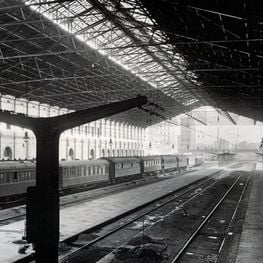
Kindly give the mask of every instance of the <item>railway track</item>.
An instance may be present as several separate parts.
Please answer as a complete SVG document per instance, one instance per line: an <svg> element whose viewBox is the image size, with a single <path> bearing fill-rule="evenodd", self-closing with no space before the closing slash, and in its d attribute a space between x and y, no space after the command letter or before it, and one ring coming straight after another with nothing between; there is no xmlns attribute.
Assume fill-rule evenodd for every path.
<svg viewBox="0 0 263 263"><path fill-rule="evenodd" d="M184 243L170 262L171 263L184 262L225 262L229 259L228 255L229 249L233 240L232 237L235 233L231 231L234 229L234 224L237 223L238 210L240 209L240 205L246 194L246 192L251 176L245 176L245 178L240 175L231 186L218 201L208 214L204 218ZM224 224L216 226L216 222L221 222ZM221 217L225 218L223 223Z"/></svg>
<svg viewBox="0 0 263 263"><path fill-rule="evenodd" d="M235 176L220 179L220 180L212 179L202 182L178 194L174 193L157 202L147 206L147 208L140 212L116 222L110 227L108 226L81 233L77 236L68 239L61 243L61 251L60 262L66 263L96 262L103 263L114 262L118 263L130 257L131 261L124 262L162 262L165 258L165 262L176 262L186 250L187 246L191 243L190 237L195 236L209 219L238 184L244 177L233 175ZM198 226L195 223L187 225L186 219L189 217L189 213L192 209L201 210L201 208L196 209L196 203L200 202L200 199L206 199L207 195L215 194L217 188L216 200L209 207L207 214L200 216ZM172 239L168 233L164 233L164 230L175 231L174 226L169 230L169 220L176 216L188 228L184 236L186 239L182 244L182 239L175 243L168 241ZM247 179L246 184L240 183L245 189L248 183ZM177 254L173 255L172 251L176 251L180 248ZM168 261L163 254L168 251L166 257L169 257ZM191 219L196 221L196 215ZM159 228L165 223L165 228ZM205 207L208 202L204 202ZM182 231L177 234L182 235ZM159 232L159 237L155 234ZM188 261L192 263L197 261ZM225 191L221 193L223 188Z"/></svg>
<svg viewBox="0 0 263 263"><path fill-rule="evenodd" d="M75 258L75 253L79 253L79 251L86 250L90 247L117 233L137 220L146 216L152 211L152 212L159 209L166 204L173 202L175 199L179 199L188 193L190 195L192 195L194 191L197 195L201 188L202 187L206 187L212 183L214 183L218 180L217 178L221 172L216 172L213 177L206 178L199 181L188 186L178 190L165 195L152 201L138 207L130 211L124 213L92 228L82 232L76 234L64 240L60 244L60 262L79 262L73 259L73 261L69 261L71 257ZM15 262L18 263L30 262L34 259L32 254ZM100 231L100 234L94 234ZM93 258L91 262L95 262Z"/></svg>

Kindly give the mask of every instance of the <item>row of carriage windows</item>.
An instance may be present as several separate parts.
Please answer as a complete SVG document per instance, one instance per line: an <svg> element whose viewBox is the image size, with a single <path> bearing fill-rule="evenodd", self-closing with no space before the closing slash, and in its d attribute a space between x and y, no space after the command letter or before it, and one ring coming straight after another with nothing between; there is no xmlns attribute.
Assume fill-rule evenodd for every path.
<svg viewBox="0 0 263 263"><path fill-rule="evenodd" d="M68 178L86 176L101 175L105 175L108 171L108 166L104 165L98 166L93 165L95 166L81 166L63 167L61 171L63 174L63 178ZM8 172L1 172L0 175L0 184L10 183L14 183L26 181L31 181L35 180L35 170L30 170L30 171ZM135 168L139 166L139 162L129 162L125 163L120 163L116 164L116 168L119 169Z"/></svg>
<svg viewBox="0 0 263 263"><path fill-rule="evenodd" d="M107 168L104 164L104 166L94 166L88 167L84 166L78 167L64 167L62 171L63 173L63 177L66 178L78 177L82 176L103 175L107 173ZM31 170L29 171L9 172L1 172L0 175L0 184L13 183L22 182L26 181L26 182L35 180L35 170Z"/></svg>
<svg viewBox="0 0 263 263"><path fill-rule="evenodd" d="M116 169L124 169L135 168L139 166L139 162L127 162L123 163L116 163L115 166Z"/></svg>
<svg viewBox="0 0 263 263"><path fill-rule="evenodd" d="M35 171L30 170L30 171L11 172L1 172L0 175L0 184L13 183L22 182L26 182L35 180Z"/></svg>
<svg viewBox="0 0 263 263"><path fill-rule="evenodd" d="M65 178L77 177L84 176L100 175L104 175L107 171L105 164L104 166L90 166L70 167L66 167L62 168L63 176Z"/></svg>
<svg viewBox="0 0 263 263"><path fill-rule="evenodd" d="M104 165L100 165L102 166L81 166L63 167L61 171L63 173L63 177L66 178L79 177L84 176L103 175L107 173L108 171L108 167ZM7 183L11 183L27 181L35 180L35 172L36 171L32 170L30 171L10 172L0 173L0 184ZM118 169L127 169L139 167L139 162L127 162L123 163L119 163L115 164L115 168ZM159 160L154 160L150 161L145 161L144 166L148 167L156 165L160 165L161 161Z"/></svg>
<svg viewBox="0 0 263 263"><path fill-rule="evenodd" d="M144 161L144 166L147 167L151 167L156 165L160 165L161 164L161 160L152 160L150 161Z"/></svg>
<svg viewBox="0 0 263 263"><path fill-rule="evenodd" d="M176 163L179 161L176 159L165 159L165 163Z"/></svg>

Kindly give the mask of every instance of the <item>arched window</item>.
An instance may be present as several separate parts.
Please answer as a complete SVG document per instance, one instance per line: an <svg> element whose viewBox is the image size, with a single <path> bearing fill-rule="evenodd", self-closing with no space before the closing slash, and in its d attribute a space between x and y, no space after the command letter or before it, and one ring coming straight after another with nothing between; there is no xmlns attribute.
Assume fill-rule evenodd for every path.
<svg viewBox="0 0 263 263"><path fill-rule="evenodd" d="M113 149L112 153L112 157L115 157L115 150Z"/></svg>
<svg viewBox="0 0 263 263"><path fill-rule="evenodd" d="M72 148L70 148L69 151L69 158L73 160L74 158L74 152Z"/></svg>
<svg viewBox="0 0 263 263"><path fill-rule="evenodd" d="M105 151L106 150L102 149L102 157L105 157Z"/></svg>
<svg viewBox="0 0 263 263"><path fill-rule="evenodd" d="M91 149L90 152L90 159L93 159L91 160L95 159L95 153L93 149Z"/></svg>
<svg viewBox="0 0 263 263"><path fill-rule="evenodd" d="M8 160L11 160L12 158L12 151L10 147L6 147L4 150L4 158Z"/></svg>
<svg viewBox="0 0 263 263"><path fill-rule="evenodd" d="M108 157L110 157L110 150L108 148Z"/></svg>

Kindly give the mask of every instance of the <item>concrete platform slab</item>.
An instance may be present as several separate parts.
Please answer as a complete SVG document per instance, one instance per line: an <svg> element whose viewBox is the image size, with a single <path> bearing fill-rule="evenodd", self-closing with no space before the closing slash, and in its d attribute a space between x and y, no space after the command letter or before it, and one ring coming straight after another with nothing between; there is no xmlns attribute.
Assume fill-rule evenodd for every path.
<svg viewBox="0 0 263 263"><path fill-rule="evenodd" d="M171 176L170 179L137 188L89 201L78 204L73 207L66 207L60 211L61 220L60 229L60 241L72 235L94 226L122 213L165 194L180 188L205 177L213 174L220 169L205 169L186 174ZM21 245L13 243L14 242L21 239L24 234L25 224L24 220L9 224L9 225L0 226L0 262L12 262L24 256L24 255L17 253Z"/></svg>
<svg viewBox="0 0 263 263"><path fill-rule="evenodd" d="M244 224L239 246L238 255L235 263L259 263L263 262L263 219L263 211L262 207L263 201L263 196L262 192L263 186L263 167L261 163L257 163L251 191L250 195Z"/></svg>

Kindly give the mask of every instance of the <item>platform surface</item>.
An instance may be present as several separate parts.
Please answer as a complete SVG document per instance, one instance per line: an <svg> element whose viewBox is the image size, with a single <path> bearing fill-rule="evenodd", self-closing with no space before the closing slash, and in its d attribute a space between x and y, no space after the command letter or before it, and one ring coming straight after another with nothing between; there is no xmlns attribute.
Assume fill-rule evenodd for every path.
<svg viewBox="0 0 263 263"><path fill-rule="evenodd" d="M263 185L263 167L262 163L257 163L251 191L250 195L244 224L239 246L238 254L237 258L236 263L263 263L263 191L262 193Z"/></svg>
<svg viewBox="0 0 263 263"><path fill-rule="evenodd" d="M124 212L132 209L165 194L180 188L212 174L220 170L217 168L208 168L186 174L170 176L172 177L170 179L157 182L152 184L139 187L93 200L86 201L76 205L73 207L67 207L60 210L61 223L60 226L60 241L74 234L78 233L105 221ZM17 253L21 245L12 243L17 240L21 240L24 232L25 222L24 220L9 224L9 225L0 226L0 262L12 262L24 256L24 255Z"/></svg>

